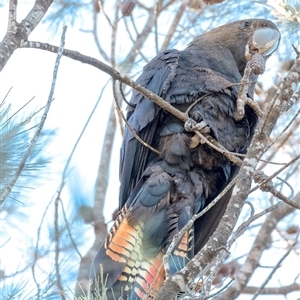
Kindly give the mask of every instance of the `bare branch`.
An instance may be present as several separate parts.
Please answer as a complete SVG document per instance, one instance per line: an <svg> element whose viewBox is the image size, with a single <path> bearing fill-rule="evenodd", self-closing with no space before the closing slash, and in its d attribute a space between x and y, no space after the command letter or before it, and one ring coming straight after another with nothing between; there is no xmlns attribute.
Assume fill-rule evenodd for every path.
<svg viewBox="0 0 300 300"><path fill-rule="evenodd" d="M268 287L261 290L260 293L262 295L286 295L290 293L299 291L300 289L300 284L296 283L292 283L291 285L278 287ZM255 294L258 289L257 287L248 286L243 290L243 294Z"/></svg>
<svg viewBox="0 0 300 300"><path fill-rule="evenodd" d="M41 118L41 120L33 137L29 144L27 151L25 152L15 173L9 185L5 187L2 194L0 198L0 205L2 204L10 193L25 166L28 159L33 150L40 135L48 114L53 99L53 95L55 88L58 70L64 47L65 41L65 34L67 27L65 26L63 30L61 41L61 46L59 47L57 56L53 73L51 88L49 94L47 103L45 107L44 112Z"/></svg>
<svg viewBox="0 0 300 300"><path fill-rule="evenodd" d="M300 209L300 205L297 203L291 200L280 192L276 190L271 181L274 177L275 177L285 169L296 161L300 158L300 154L297 155L297 156L277 171L269 177L264 174L260 171L257 171L254 176L254 181L259 184L258 185L250 190L249 194L259 188L264 191L272 193L273 195L288 204L297 209Z"/></svg>
<svg viewBox="0 0 300 300"><path fill-rule="evenodd" d="M252 299L253 300L255 300L257 297L261 292L264 288L268 282L269 282L273 275L280 266L281 264L290 253L291 251L297 243L297 241L295 241L289 248L288 250L277 263L274 267L271 272L267 277L261 286L255 293Z"/></svg>
<svg viewBox="0 0 300 300"><path fill-rule="evenodd" d="M235 276L236 279L230 287L220 295L213 300L231 299L235 299L243 290L246 286L249 281L255 270L259 265L260 259L264 251L268 246L268 241L271 234L276 227L279 221L285 217L293 212L295 210L291 206L284 204L277 209L271 212L270 214L266 219L259 231L245 262ZM294 202L300 203L300 192L294 197Z"/></svg>
<svg viewBox="0 0 300 300"><path fill-rule="evenodd" d="M185 11L187 5L187 1L183 1L178 9L167 33L165 37L161 47L161 51L163 51L168 48L168 47L173 36L180 21Z"/></svg>
<svg viewBox="0 0 300 300"><path fill-rule="evenodd" d="M172 241L167 250L163 258L166 275L167 278L170 274L169 262L169 258L175 248L184 235L193 225L196 219L200 218L202 216L208 211L226 194L232 187L235 183L235 179L233 179L219 195L206 207L197 214L193 216L189 222L181 229L179 233L178 233L173 237Z"/></svg>
<svg viewBox="0 0 300 300"><path fill-rule="evenodd" d="M123 120L128 128L136 139L144 146L150 150L158 154L160 154L160 152L156 149L151 146L141 139L134 130L128 122L122 111L117 99L116 90L116 82L114 79L113 84L113 91L115 102L117 109L119 112Z"/></svg>
<svg viewBox="0 0 300 300"><path fill-rule="evenodd" d="M295 104L300 101L300 90L298 89L290 98L288 102L286 104L285 111L287 111Z"/></svg>
<svg viewBox="0 0 300 300"><path fill-rule="evenodd" d="M64 220L66 225L67 231L70 238L72 244L79 257L82 259L82 256L78 249L78 248L75 241L74 241L70 228L68 219L66 215L63 203L59 197L59 200L61 207L63 215Z"/></svg>
<svg viewBox="0 0 300 300"><path fill-rule="evenodd" d="M234 242L238 238L243 234L244 234L247 229L248 229L250 224L259 218L267 214L268 213L277 209L282 205L282 202L278 202L278 203L266 209L261 212L254 215L251 215L248 220L244 221L236 230L233 234L231 239L228 241L228 245L231 246Z"/></svg>
<svg viewBox="0 0 300 300"><path fill-rule="evenodd" d="M96 59L82 54L76 51L69 50L65 50L64 55L68 57L93 66L108 74L114 79L119 81L133 88L162 108L175 116L182 121L185 122L189 120L189 116L187 114L180 111L167 102L162 98L138 84L135 81L106 64ZM230 152L209 135L205 136L198 131L194 132L199 136L200 140L206 143L210 146L217 151L221 153L234 163L239 166L241 166L242 162L237 156L244 156L237 153ZM32 48L36 48L52 52L56 52L57 47L46 43L34 42L27 42L24 47Z"/></svg>
<svg viewBox="0 0 300 300"><path fill-rule="evenodd" d="M290 102L290 100L294 94L294 91L297 85L300 81L300 57L298 57L290 70L288 74L282 81L277 91L275 96L270 104L267 114L261 127L260 126L261 133L273 123L275 118L277 120L282 113L286 110L287 106Z"/></svg>
<svg viewBox="0 0 300 300"><path fill-rule="evenodd" d="M54 233L55 253L55 260L54 262L56 274L56 284L60 293L61 298L62 300L66 300L60 274L59 254L60 252L60 235L58 221L59 223L58 210L58 206L60 199L58 195L54 203L55 203L54 218Z"/></svg>
<svg viewBox="0 0 300 300"><path fill-rule="evenodd" d="M118 16L119 13L120 1L118 0L116 1L116 5L114 19L112 26L111 37L111 45L110 62L112 67L115 68L116 64L115 59L115 50L117 34L118 24L119 19Z"/></svg>
<svg viewBox="0 0 300 300"><path fill-rule="evenodd" d="M281 132L281 134L275 139L268 146L266 150L266 151L275 144L278 140L287 130L292 124L295 120L294 126L290 129L295 130L297 128L300 122L300 119L299 121L297 120L296 119L300 113L300 108L291 120L285 127ZM281 142L281 145L283 145L289 137L292 132L285 137L285 138L283 142Z"/></svg>
<svg viewBox="0 0 300 300"><path fill-rule="evenodd" d="M83 256L81 260L76 283L75 292L76 297L79 297L84 292L88 290L88 286L87 279L89 276L89 270L91 262L94 257L96 252L98 249L101 242L105 237L107 233L106 227L103 214L104 202L105 193L102 192L106 190L107 176L102 170L98 170L98 174L102 174L102 176L96 180L95 189L96 187L94 205L93 209L95 218L94 219L94 225L95 239L94 243L89 251ZM108 80L102 89L99 96L97 101L89 117L83 128L81 133L76 142L68 160L70 160L86 128L89 123L91 118L99 104L105 89L108 84L111 80ZM111 140L105 140L102 152L101 161L104 160L108 163L110 157L109 156L111 152ZM109 118L108 126L113 126L114 115L111 109L111 112ZM103 167L103 163L100 162L99 169Z"/></svg>
<svg viewBox="0 0 300 300"><path fill-rule="evenodd" d="M295 118L299 115L300 111L299 109L298 111L293 118L286 126L283 130L281 134L273 141L268 146L265 151L266 152L277 142L279 143L274 148L270 154L268 154L267 158L264 160L260 159L263 163L259 166L258 170L262 170L266 165L266 161L270 161L278 152L278 148L279 149L287 143L290 138L294 135L297 128L299 128L300 123L300 119L298 120ZM287 129L292 123L293 121L293 125L291 126L289 131L285 132ZM286 132L285 133L285 134L282 133Z"/></svg>
<svg viewBox="0 0 300 300"><path fill-rule="evenodd" d="M52 4L53 0L36 0L33 7L26 17L26 18L21 21L21 23L16 22L15 17L16 17L17 1L15 0L11 0L9 7L9 21L8 25L7 32L3 40L0 44L0 71L2 70L13 53L13 52L24 44L27 41L28 37L35 28L39 23L47 11L51 4Z"/></svg>
<svg viewBox="0 0 300 300"><path fill-rule="evenodd" d="M172 299L179 291L184 290L185 285L194 280L215 257L218 249L225 247L240 214L251 187L251 182L255 169L264 150L267 145L267 139L270 135L287 102L293 93L293 90L300 79L300 57L299 57L283 82L280 87L268 113L264 117L255 134L239 173L236 178L236 182L231 199L223 216L216 230L204 247L184 268L167 279L155 298L155 300L161 300ZM219 268L227 255L226 250L220 250L218 254L220 257L218 265L216 263L214 267ZM229 297L226 299L234 299L234 297ZM218 298L222 300L227 298Z"/></svg>
<svg viewBox="0 0 300 300"><path fill-rule="evenodd" d="M96 45L100 54L107 63L109 61L109 57L108 56L104 50L101 46L101 45L99 41L98 34L98 24L97 20L98 20L97 16L97 12L94 11L93 18L93 28L92 32L94 39ZM102 5L100 0L98 3ZM103 7L101 11L103 12ZM101 5L100 7L102 7Z"/></svg>
<svg viewBox="0 0 300 300"><path fill-rule="evenodd" d="M59 262L59 258L60 248L59 244L60 238L58 223L58 203L60 199L59 194L55 200L54 222L55 242L55 262L56 280L56 284L58 288L61 293L61 296L62 300L66 299L63 292L63 288L60 275ZM55 65L52 84L48 102L51 103L54 91L57 75L60 60L62 56L65 43L65 36L67 28L67 26L64 26L62 35L60 48L58 53Z"/></svg>
<svg viewBox="0 0 300 300"><path fill-rule="evenodd" d="M9 11L8 26L9 30L14 24L15 21L16 23L17 11L17 0L10 0L9 5Z"/></svg>

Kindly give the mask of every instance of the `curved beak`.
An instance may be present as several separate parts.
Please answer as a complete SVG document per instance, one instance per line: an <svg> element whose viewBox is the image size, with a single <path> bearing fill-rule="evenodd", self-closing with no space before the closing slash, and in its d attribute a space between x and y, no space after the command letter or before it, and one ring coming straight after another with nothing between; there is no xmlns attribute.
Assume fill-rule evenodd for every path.
<svg viewBox="0 0 300 300"><path fill-rule="evenodd" d="M270 56L277 48L279 44L280 40L280 34L278 30L270 28L260 28L256 30L255 31L252 38L252 42L250 48L252 51L250 52L258 53L263 56L266 57Z"/></svg>

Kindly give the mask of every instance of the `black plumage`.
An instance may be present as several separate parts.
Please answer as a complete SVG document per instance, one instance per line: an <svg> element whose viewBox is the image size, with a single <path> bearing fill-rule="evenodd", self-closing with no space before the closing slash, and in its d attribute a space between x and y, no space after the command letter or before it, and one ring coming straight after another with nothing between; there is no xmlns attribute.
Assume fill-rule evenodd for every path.
<svg viewBox="0 0 300 300"><path fill-rule="evenodd" d="M162 257L175 234L189 221L191 217L209 204L228 184L238 171L237 167L221 154L207 145L195 142L194 133L185 130L184 123L165 111L136 91L133 91L127 117L129 124L142 140L158 150L159 154L142 145L127 127L125 131L121 152L120 171L120 205L123 209L117 221L95 259L92 270L92 291L95 287L95 274L99 274L99 264L103 265L104 274L108 275L107 287L116 295L131 299L141 299L143 295L149 294L149 299L156 294L164 279L164 267L162 263ZM204 122L210 130L210 135L229 151L240 153L245 153L251 141L258 119L251 107L245 106L245 116L238 122L234 117L240 82L247 63L255 53L261 54L266 60L277 47L280 35L275 25L268 20L250 19L231 23L217 28L195 38L184 51L167 50L158 55L146 65L137 82L161 97L184 113L189 108L189 116L198 123ZM182 239L170 259L171 273L184 266L187 260L203 247L216 227L225 210L231 194L230 190L209 212L195 222L193 227ZM123 245L121 250L113 247L118 236L119 241L126 224L130 236L119 243ZM247 96L253 98L254 84L250 85ZM131 258L130 248L136 250L135 259ZM151 267L156 270L156 276L149 275ZM255 81L257 76L253 74L251 80ZM114 270L107 266L114 266ZM116 266L119 259L120 265Z"/></svg>

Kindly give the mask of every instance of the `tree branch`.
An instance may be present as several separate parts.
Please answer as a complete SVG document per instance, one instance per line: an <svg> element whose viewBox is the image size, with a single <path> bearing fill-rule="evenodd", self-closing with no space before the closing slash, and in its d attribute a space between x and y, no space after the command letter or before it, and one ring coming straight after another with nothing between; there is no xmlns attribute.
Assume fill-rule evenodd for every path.
<svg viewBox="0 0 300 300"><path fill-rule="evenodd" d="M176 29L184 13L187 6L187 1L182 1L182 2L175 15L175 16L165 37L161 47L161 51L163 51L168 48L168 47Z"/></svg>
<svg viewBox="0 0 300 300"><path fill-rule="evenodd" d="M260 293L261 295L261 292L265 287L272 277L273 275L280 266L285 259L290 253L294 247L297 243L297 241L295 241L289 248L288 250L281 258L274 267L271 272L267 277L261 286L255 293L252 299L250 300L255 300Z"/></svg>
<svg viewBox="0 0 300 300"><path fill-rule="evenodd" d="M235 280L231 286L217 297L213 300L235 299L239 294L245 291L243 291L253 274L255 270L259 265L260 259L264 251L268 246L268 241L271 234L276 227L279 221L286 217L288 215L296 210L290 206L286 204L282 204L277 210L272 211L266 219L259 231L244 264L241 267L235 276ZM294 198L294 202L300 203L300 192Z"/></svg>
<svg viewBox="0 0 300 300"><path fill-rule="evenodd" d="M248 195L251 185L251 181L257 164L267 145L267 139L270 135L279 117L282 113L287 102L293 94L293 89L299 81L300 67L300 59L297 59L293 67L288 75L280 86L270 109L262 121L254 136L253 141L243 162L241 170L237 177L237 181L234 189L232 198L222 219L218 228L208 242L201 252L197 254L194 258L184 269L168 278L157 296L156 300L161 299L171 299L190 282L210 263L217 252L222 251L222 257L219 264L220 265L227 255L227 251L223 250L240 214L244 203ZM188 118L187 114L180 112L171 105L158 96L138 84L128 77L115 70L102 62L74 51L67 50L63 53L71 58L91 65L101 70L109 75L114 79L124 83L130 86L158 105L163 109L171 113L179 119L185 122ZM28 42L25 46L34 47L55 52L55 47L47 44L36 43ZM220 152L227 156L228 152L222 150L221 148Z"/></svg>
<svg viewBox="0 0 300 300"><path fill-rule="evenodd" d="M296 283L292 283L291 285L279 287L269 287L265 288L262 290L260 292L261 295L286 295L290 293L299 291L300 289L300 284ZM257 287L249 286L248 286L243 290L243 294L255 294L258 289Z"/></svg>
<svg viewBox="0 0 300 300"><path fill-rule="evenodd" d="M217 229L204 247L184 268L167 279L155 298L155 300L162 300L173 299L181 290L185 290L185 286L192 281L203 272L218 252L219 260L214 266L219 269L228 254L224 249L240 214L251 187L251 181L260 158L264 152L264 150L267 145L267 140L275 126L277 121L284 109L300 79L300 57L298 57L291 70L281 84L269 111L262 120L254 136L239 173L236 178L236 184L233 190L231 199Z"/></svg>
<svg viewBox="0 0 300 300"><path fill-rule="evenodd" d="M17 1L11 0L9 7L9 21L6 35L0 44L0 72L2 70L13 53L17 49L23 45L27 40L30 34L35 28L39 23L47 11L51 4L52 4L53 0L36 0L36 1L33 7L26 17L19 24L16 20Z"/></svg>
<svg viewBox="0 0 300 300"><path fill-rule="evenodd" d="M37 128L36 132L31 140L26 152L25 152L13 177L9 185L5 187L2 194L0 198L0 206L4 202L7 197L16 183L24 168L29 157L33 150L40 135L48 114L53 98L56 82L57 75L61 57L62 57L63 50L65 43L65 33L67 28L65 25L61 39L61 45L58 49L58 52L54 68L52 81L51 88L49 93L48 100L39 124Z"/></svg>

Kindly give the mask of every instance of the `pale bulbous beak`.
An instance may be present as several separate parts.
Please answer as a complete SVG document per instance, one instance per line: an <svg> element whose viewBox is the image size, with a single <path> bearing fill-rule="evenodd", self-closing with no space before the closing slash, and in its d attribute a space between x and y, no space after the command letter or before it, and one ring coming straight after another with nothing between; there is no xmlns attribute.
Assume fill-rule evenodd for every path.
<svg viewBox="0 0 300 300"><path fill-rule="evenodd" d="M280 40L280 34L278 30L270 28L260 28L256 30L255 31L252 38L252 44L249 48L254 52L258 53L264 57L269 56L276 50L279 44Z"/></svg>

